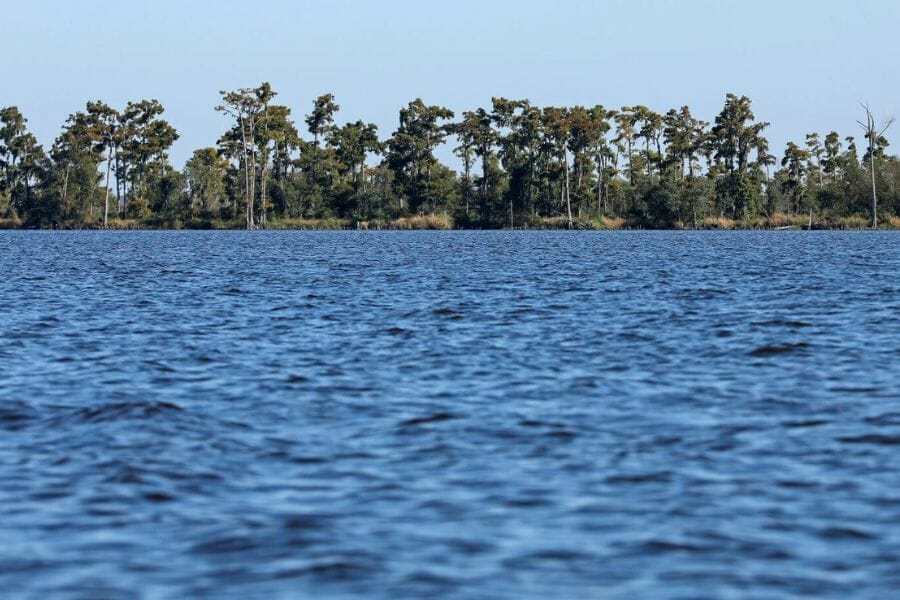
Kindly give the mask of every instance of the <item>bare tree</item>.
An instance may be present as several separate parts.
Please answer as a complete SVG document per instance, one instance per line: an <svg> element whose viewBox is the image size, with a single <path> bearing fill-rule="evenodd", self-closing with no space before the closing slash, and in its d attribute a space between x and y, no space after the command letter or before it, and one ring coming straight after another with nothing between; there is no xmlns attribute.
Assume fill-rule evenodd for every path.
<svg viewBox="0 0 900 600"><path fill-rule="evenodd" d="M865 136L869 142L868 156L869 155L873 205L872 213L873 219L873 229L877 229L878 224L877 217L877 197L876 182L875 159L876 152L879 144L879 140L894 122L894 116L882 122L881 129L877 128L875 118L869 106L861 103L866 113L866 122L857 121L865 132Z"/></svg>

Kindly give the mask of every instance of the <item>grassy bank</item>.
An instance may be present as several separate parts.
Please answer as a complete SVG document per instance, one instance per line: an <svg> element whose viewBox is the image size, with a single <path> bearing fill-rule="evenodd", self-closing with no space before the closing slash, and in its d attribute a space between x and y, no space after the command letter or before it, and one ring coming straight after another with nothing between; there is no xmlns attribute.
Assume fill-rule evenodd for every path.
<svg viewBox="0 0 900 600"><path fill-rule="evenodd" d="M452 219L444 215L423 215L419 216L405 217L392 220L364 220L330 218L326 219L270 219L267 224L267 229L282 230L348 230L352 229L369 230L446 230L454 228Z"/></svg>
<svg viewBox="0 0 900 600"><path fill-rule="evenodd" d="M630 220L614 217L600 217L591 219L573 218L574 229L601 230L667 229L672 230L759 230L808 229L810 225L809 215L776 213L770 216L741 220L736 220L720 217L707 217L698 221L695 225L678 221L667 227L651 226L638 220ZM868 218L860 216L836 217L813 215L812 229L823 230L862 230L871 229L871 222ZM568 219L564 217L531 217L526 223L526 229L568 229ZM900 217L886 215L879 219L879 229L888 230L900 230Z"/></svg>
<svg viewBox="0 0 900 600"><path fill-rule="evenodd" d="M776 213L770 216L743 220L736 220L720 217L707 217L698 221L696 227L689 223L677 222L667 227L648 225L640 221L606 216L573 219L573 228L579 230L627 230L650 229L691 230L795 230L809 229L809 215ZM265 230L433 230L476 229L456 226L452 218L446 215L421 215L391 219L362 220L334 218L312 219L286 218L271 218L266 222ZM106 229L117 230L182 230L186 229L229 230L244 230L243 222L199 219L185 222L178 220L151 219L110 219ZM871 222L864 216L836 217L813 215L812 230L871 230ZM531 216L515 229L534 230L565 230L570 228L567 217L543 217ZM81 223L62 223L55 229L104 229L101 220ZM900 230L900 216L884 215L879 221L879 230ZM19 218L0 218L0 229L18 229L26 227Z"/></svg>

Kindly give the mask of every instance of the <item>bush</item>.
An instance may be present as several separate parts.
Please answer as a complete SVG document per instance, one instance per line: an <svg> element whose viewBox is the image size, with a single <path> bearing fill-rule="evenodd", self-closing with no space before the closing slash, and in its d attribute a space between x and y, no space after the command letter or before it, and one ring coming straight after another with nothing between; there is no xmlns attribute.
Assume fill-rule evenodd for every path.
<svg viewBox="0 0 900 600"><path fill-rule="evenodd" d="M5 218L0 218L0 229L16 229L21 227L22 223L20 219L16 216Z"/></svg>
<svg viewBox="0 0 900 600"><path fill-rule="evenodd" d="M394 220L391 224L394 229L409 230L438 230L453 229L453 224L450 218L444 215L420 215L422 216L405 217Z"/></svg>
<svg viewBox="0 0 900 600"><path fill-rule="evenodd" d="M735 229L736 223L734 220L723 217L706 217L700 221L699 226L702 229L709 229L730 230Z"/></svg>
<svg viewBox="0 0 900 600"><path fill-rule="evenodd" d="M804 228L808 227L809 222L809 218L808 214L794 214L776 213L763 221L765 227L771 228L790 227L795 227Z"/></svg>
<svg viewBox="0 0 900 600"><path fill-rule="evenodd" d="M265 226L269 229L302 230L331 230L356 229L356 221L352 221L345 219L332 218L316 219L284 218L280 219L270 219Z"/></svg>
<svg viewBox="0 0 900 600"><path fill-rule="evenodd" d="M131 219L112 219L108 221L107 229L128 230L138 229L142 226L137 220Z"/></svg>
<svg viewBox="0 0 900 600"><path fill-rule="evenodd" d="M148 200L144 198L139 197L137 198L133 198L129 203L127 213L130 218L138 220L146 220L152 216L151 208Z"/></svg>
<svg viewBox="0 0 900 600"><path fill-rule="evenodd" d="M837 227L841 229L865 229L871 227L871 221L863 216L857 215L853 215L840 218L836 222Z"/></svg>
<svg viewBox="0 0 900 600"><path fill-rule="evenodd" d="M594 223L595 229L608 230L620 230L626 228L627 222L624 218L614 217L603 217L599 217Z"/></svg>

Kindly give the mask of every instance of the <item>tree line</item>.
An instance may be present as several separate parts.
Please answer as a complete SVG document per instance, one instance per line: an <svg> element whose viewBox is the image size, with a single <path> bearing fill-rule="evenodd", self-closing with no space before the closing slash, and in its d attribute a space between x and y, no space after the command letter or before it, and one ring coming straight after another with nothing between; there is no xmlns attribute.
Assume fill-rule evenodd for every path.
<svg viewBox="0 0 900 600"><path fill-rule="evenodd" d="M736 223L746 226L900 226L900 160L886 152L889 120L879 124L866 106L862 141L833 132L808 134L801 142L789 142L780 157L771 153L765 133L769 124L755 118L749 97L729 94L712 123L696 117L686 105L660 114L645 106L539 107L526 100L492 98L491 106L461 113L416 99L400 110L398 128L385 139L374 124L358 120L337 124L340 107L332 93L317 97L299 125L268 82L256 87L221 92L222 134L215 146L197 149L180 171L172 165L167 154L179 136L158 100L139 100L118 108L96 100L70 116L48 152L28 130L26 119L15 106L0 109L0 217L7 225L30 227L83 227L106 226L263 228L328 222L354 227L425 216L444 218L438 223L463 228L620 226L654 228L719 226ZM440 162L434 153L444 144L451 144L460 166L459 172Z"/></svg>

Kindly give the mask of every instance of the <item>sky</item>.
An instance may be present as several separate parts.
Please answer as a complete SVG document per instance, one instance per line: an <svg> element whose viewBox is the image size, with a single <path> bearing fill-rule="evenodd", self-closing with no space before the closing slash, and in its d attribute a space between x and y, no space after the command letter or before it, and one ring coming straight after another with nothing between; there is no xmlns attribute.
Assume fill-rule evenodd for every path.
<svg viewBox="0 0 900 600"><path fill-rule="evenodd" d="M646 105L659 112L687 104L698 117L712 122L728 92L749 95L757 118L773 123L767 133L774 153L780 156L787 140L802 141L809 131L859 136L860 101L869 103L878 117L900 114L900 3L893 0L758 0L750 1L679 0L376 0L255 0L127 0L0 0L0 106L19 105L40 142L49 148L68 115L83 108L86 101L99 98L119 108L131 99L158 98L181 136L169 155L179 168L196 148L213 145L229 123L215 110L220 91L270 82L279 94L276 101L291 107L298 128L317 95L331 91L341 106L338 123L360 119L378 124L382 138L397 129L398 109L417 97L459 111L490 106L491 97L527 98L537 105ZM900 132L892 130L889 140L900 140ZM442 158L450 162L451 154L445 147Z"/></svg>

